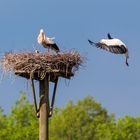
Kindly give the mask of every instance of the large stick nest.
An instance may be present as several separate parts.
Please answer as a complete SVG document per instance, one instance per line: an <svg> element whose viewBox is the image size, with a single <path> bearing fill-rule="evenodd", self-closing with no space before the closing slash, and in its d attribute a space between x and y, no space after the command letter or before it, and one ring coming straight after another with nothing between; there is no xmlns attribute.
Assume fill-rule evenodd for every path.
<svg viewBox="0 0 140 140"><path fill-rule="evenodd" d="M52 73L66 78L69 78L74 75L75 71L77 71L82 64L83 62L83 58L78 52L74 51L70 51L68 52L58 53L42 52L38 53L32 52L20 52L14 53L10 52L6 53L5 54L1 61L2 67L6 72L14 72L15 74L18 73L19 75L24 73L24 77L28 78L32 76L33 77L35 73L37 73L39 78L42 79L43 79L48 72L48 74ZM29 76L26 76L27 75Z"/></svg>

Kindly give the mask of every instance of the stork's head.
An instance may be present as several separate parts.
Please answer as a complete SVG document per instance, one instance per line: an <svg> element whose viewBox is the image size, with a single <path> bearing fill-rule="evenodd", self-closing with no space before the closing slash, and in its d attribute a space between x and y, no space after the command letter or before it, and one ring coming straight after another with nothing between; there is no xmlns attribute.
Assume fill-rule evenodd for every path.
<svg viewBox="0 0 140 140"><path fill-rule="evenodd" d="M43 29L40 29L40 33L43 33L44 32Z"/></svg>

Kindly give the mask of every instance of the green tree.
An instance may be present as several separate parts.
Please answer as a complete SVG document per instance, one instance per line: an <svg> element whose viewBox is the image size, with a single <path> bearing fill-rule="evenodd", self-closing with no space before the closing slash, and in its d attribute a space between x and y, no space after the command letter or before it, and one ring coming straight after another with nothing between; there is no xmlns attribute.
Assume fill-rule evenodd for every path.
<svg viewBox="0 0 140 140"><path fill-rule="evenodd" d="M3 110L0 106L0 140L4 140L7 136L7 129L6 131L7 127L7 119L6 115L3 114Z"/></svg>
<svg viewBox="0 0 140 140"><path fill-rule="evenodd" d="M128 116L126 116L123 118L118 120L117 127L116 125L118 132L117 130L116 136L117 140L121 139L122 140L140 140L140 118L136 117L136 118Z"/></svg>
<svg viewBox="0 0 140 140"><path fill-rule="evenodd" d="M126 116L118 120L114 120L114 115L108 115L107 110L102 107L97 101L93 98L89 96L81 100L76 103L69 101L67 105L63 107L59 108L55 108L53 116L50 120L50 140L140 140L140 117L135 117ZM26 95L22 93L20 99L16 101L15 105L11 108L11 112L7 115L4 114L2 108L0 108L0 140L39 140L38 119L35 114L34 110L34 106L27 101Z"/></svg>
<svg viewBox="0 0 140 140"><path fill-rule="evenodd" d="M38 140L38 120L35 115L34 110L34 109L33 105L29 104L29 103L26 98L25 94L22 93L20 99L17 101L16 102L14 106L12 107L11 112L8 116L6 116L2 114L2 109L0 112L0 126L3 126L1 127L0 128L0 140Z"/></svg>
<svg viewBox="0 0 140 140"><path fill-rule="evenodd" d="M71 101L64 107L60 109L56 109L54 115L51 120L50 127L50 134L51 140L60 140L92 140L92 139L96 140L100 140L96 135L97 131L99 131L98 127L102 124L108 124L112 122L112 114L110 117L107 113L107 110L105 109L91 97L86 97L85 99L81 100L80 100L75 104Z"/></svg>

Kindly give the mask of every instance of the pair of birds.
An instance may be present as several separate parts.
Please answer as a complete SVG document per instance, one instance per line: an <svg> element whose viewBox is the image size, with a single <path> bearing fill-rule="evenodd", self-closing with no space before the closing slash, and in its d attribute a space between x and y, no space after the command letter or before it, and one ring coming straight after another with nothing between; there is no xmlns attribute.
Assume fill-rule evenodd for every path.
<svg viewBox="0 0 140 140"><path fill-rule="evenodd" d="M126 59L125 58L125 63L128 67L129 66L128 61L129 56L128 53L128 49L127 47L120 39L112 38L110 34L109 33L107 34L108 38L106 39L102 39L98 42L94 42L90 40L88 40L89 42L92 46L97 46L95 47L103 49L112 53L119 54L124 54ZM55 51L57 54L60 50L59 47L57 45L53 40L55 38L52 38L46 37L44 31L43 33L43 29L41 29L37 39L38 43L42 45L45 48L51 49Z"/></svg>

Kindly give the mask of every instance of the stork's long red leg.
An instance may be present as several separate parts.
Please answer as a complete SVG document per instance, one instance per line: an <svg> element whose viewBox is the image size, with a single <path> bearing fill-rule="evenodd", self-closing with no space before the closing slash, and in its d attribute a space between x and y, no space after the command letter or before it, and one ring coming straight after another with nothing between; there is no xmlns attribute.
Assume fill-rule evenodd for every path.
<svg viewBox="0 0 140 140"><path fill-rule="evenodd" d="M128 67L129 65L127 59L127 57L125 62Z"/></svg>

